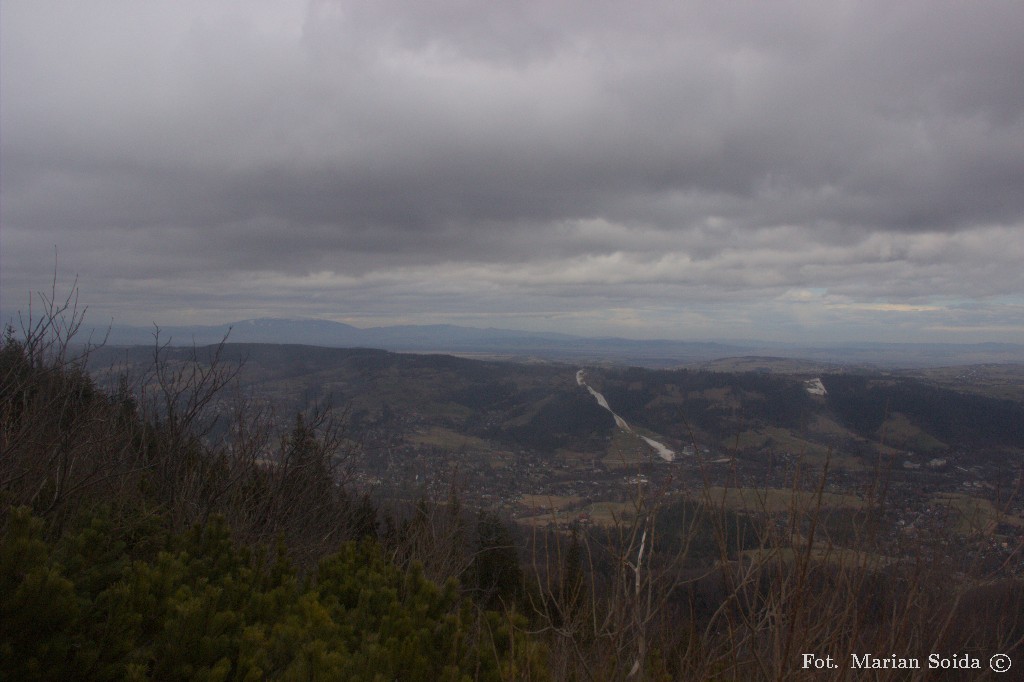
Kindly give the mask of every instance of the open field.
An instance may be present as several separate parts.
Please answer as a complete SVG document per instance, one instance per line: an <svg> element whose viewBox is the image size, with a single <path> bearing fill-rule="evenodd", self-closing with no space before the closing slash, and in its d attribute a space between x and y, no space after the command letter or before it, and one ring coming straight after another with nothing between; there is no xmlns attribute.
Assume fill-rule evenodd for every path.
<svg viewBox="0 0 1024 682"><path fill-rule="evenodd" d="M590 515L591 522L596 525L605 526L613 526L627 521L632 518L636 511L636 504L631 501L629 502L596 502L589 505L582 510Z"/></svg>
<svg viewBox="0 0 1024 682"><path fill-rule="evenodd" d="M1001 513L990 500L959 493L940 493L933 496L932 500L938 506L947 508L956 514L952 524L953 531L961 535L988 534L992 533L998 523L1004 523L1018 527L1024 527L1024 520L1019 517Z"/></svg>
<svg viewBox="0 0 1024 682"><path fill-rule="evenodd" d="M582 497L571 495L567 496L551 495L523 494L521 497L521 504L527 507L541 508L547 510L555 509L561 510L578 505L582 502Z"/></svg>
<svg viewBox="0 0 1024 682"><path fill-rule="evenodd" d="M791 510L795 506L799 509L812 509L816 504L816 494L808 491L795 491L783 488L726 488L717 486L707 488L707 497L712 503L734 511L778 513ZM842 494L826 492L822 494L821 507L828 508L858 509L864 507L864 501L855 495ZM695 498L704 501L705 497L701 495Z"/></svg>
<svg viewBox="0 0 1024 682"><path fill-rule="evenodd" d="M879 554L865 552L860 550L831 546L822 543L816 543L810 550L809 559L814 562L847 567L857 566L872 569L880 569L892 564L897 560ZM778 561L784 564L792 564L797 560L798 552L801 556L806 551L805 547L801 547L798 538L796 547L786 547L767 549L754 549L741 552L738 555L754 562Z"/></svg>
<svg viewBox="0 0 1024 682"><path fill-rule="evenodd" d="M767 427L759 430L747 430L740 433L735 437L724 442L727 447L737 446L741 449L768 447L776 451L811 457L825 457L829 452L829 447L796 436L788 429L777 427Z"/></svg>
<svg viewBox="0 0 1024 682"><path fill-rule="evenodd" d="M645 443L637 434L616 430L614 434L607 454L601 460L605 467L610 470L623 469L635 469L637 465L649 463L657 457L652 448Z"/></svg>
<svg viewBox="0 0 1024 682"><path fill-rule="evenodd" d="M946 450L948 446L916 426L904 415L900 413L894 413L882 425L879 436L884 442L902 445L908 449L923 452L934 452Z"/></svg>
<svg viewBox="0 0 1024 682"><path fill-rule="evenodd" d="M485 440L469 435L464 434L442 427L434 426L422 433L414 434L409 437L410 441L417 444L431 446L451 451L455 451L465 448L469 448L489 450L490 446Z"/></svg>
<svg viewBox="0 0 1024 682"><path fill-rule="evenodd" d="M636 506L634 502L595 502L580 508L575 508L569 504L567 498L562 498L563 507L554 506L544 513L530 515L517 518L519 524L529 527L543 527L551 523L563 523L575 521L585 514L589 517L589 522L597 526L610 527L629 522L636 513ZM529 496L541 503L547 500L548 496Z"/></svg>
<svg viewBox="0 0 1024 682"><path fill-rule="evenodd" d="M840 436L849 434L849 430L844 427L829 416L822 414L815 414L809 425L809 430L818 433Z"/></svg>

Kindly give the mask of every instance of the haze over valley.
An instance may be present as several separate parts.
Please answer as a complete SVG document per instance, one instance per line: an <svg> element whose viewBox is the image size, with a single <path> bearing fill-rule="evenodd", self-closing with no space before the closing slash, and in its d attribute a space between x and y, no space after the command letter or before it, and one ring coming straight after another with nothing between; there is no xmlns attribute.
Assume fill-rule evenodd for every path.
<svg viewBox="0 0 1024 682"><path fill-rule="evenodd" d="M530 359L599 362L656 367L694 366L708 362L733 362L736 368L757 369L757 357L767 358L765 367L784 359L830 367L882 366L895 368L1024 362L1024 344L1004 343L955 344L951 343L840 343L823 344L767 342L759 340L677 341L658 339L645 340L616 337L590 337L560 333L547 333L491 328L484 329L451 325L410 325L361 328L328 320L254 319L227 324L203 326L141 327L88 325L85 333L110 345L151 345L155 340L175 346L206 345L227 340L231 342L304 344L331 347L364 347L407 352L434 352L524 360Z"/></svg>

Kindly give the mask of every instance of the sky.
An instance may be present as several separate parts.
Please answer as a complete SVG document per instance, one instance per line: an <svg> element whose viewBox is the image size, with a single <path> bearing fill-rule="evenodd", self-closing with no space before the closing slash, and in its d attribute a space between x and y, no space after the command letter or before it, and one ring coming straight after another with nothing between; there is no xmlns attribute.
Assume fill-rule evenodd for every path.
<svg viewBox="0 0 1024 682"><path fill-rule="evenodd" d="M260 317L324 318L362 326L441 323L640 338L797 341L1024 342L1024 3L925 0L721 2L569 0L365 0L4 1L0 11L0 308L9 316L57 281L59 294L76 285L90 322L141 325L215 324Z"/></svg>

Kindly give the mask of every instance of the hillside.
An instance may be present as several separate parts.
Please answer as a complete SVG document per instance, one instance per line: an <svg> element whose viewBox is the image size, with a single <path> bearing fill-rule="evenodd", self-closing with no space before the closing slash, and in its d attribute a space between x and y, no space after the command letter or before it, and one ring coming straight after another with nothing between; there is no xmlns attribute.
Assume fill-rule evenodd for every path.
<svg viewBox="0 0 1024 682"><path fill-rule="evenodd" d="M96 349L88 359L90 372L61 343L8 338L0 356L0 426L4 441L0 519L0 665L20 678L291 679L298 677L504 680L606 678L698 679L791 679L804 669L789 651L810 650L845 660L858 651L896 650L915 660L935 651L1020 652L1024 522L1020 500L1002 495L999 485L1019 460L1020 403L882 374L798 375L600 367L499 362L371 350L237 344L193 349ZM644 437L670 444L677 457L661 458Z"/></svg>
<svg viewBox="0 0 1024 682"><path fill-rule="evenodd" d="M365 477L407 486L439 467L457 469L473 490L511 501L519 495L564 489L568 478L600 479L624 468L658 468L659 458L640 436L654 438L681 455L672 466L682 470L727 458L744 462L740 472L751 480L765 479L773 461L830 459L832 469L855 475L876 468L879 455L893 458L901 477L938 458L947 461L943 470L929 473L935 483L955 488L962 483L949 470L972 470L971 478L997 483L1000 468L1019 462L1024 441L1024 403L961 386L941 386L920 377L868 371L817 374L756 371L739 372L603 367L588 368L588 381L636 431L631 434L616 428L614 418L576 383L577 365L477 360L437 354L402 354L376 350L257 344L225 344L219 361L240 367L237 391L272 409L279 428L287 428L294 414L327 405L344 418L349 437L361 444ZM138 374L152 359L152 349L102 349L90 361L98 376L113 370ZM193 350L169 347L162 352L169 363L186 362ZM525 477L518 474L531 463L542 468ZM1013 366L1006 367L1005 378L1016 381ZM812 378L821 389L807 390ZM200 348L200 358L212 348Z"/></svg>

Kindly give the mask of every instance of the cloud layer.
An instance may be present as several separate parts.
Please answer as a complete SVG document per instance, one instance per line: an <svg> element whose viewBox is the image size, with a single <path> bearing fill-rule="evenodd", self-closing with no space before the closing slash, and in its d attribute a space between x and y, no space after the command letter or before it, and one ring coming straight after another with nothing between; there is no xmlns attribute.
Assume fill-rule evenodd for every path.
<svg viewBox="0 0 1024 682"><path fill-rule="evenodd" d="M126 323L213 323L258 316L316 316L362 324L446 322L664 338L756 337L774 339L1021 340L1024 336L1024 46L1024 5L1017 3L868 2L688 3L385 1L88 3L11 0L0 21L0 134L3 310L24 307L29 291L48 286L57 247L61 274L78 273L82 295L95 314Z"/></svg>

